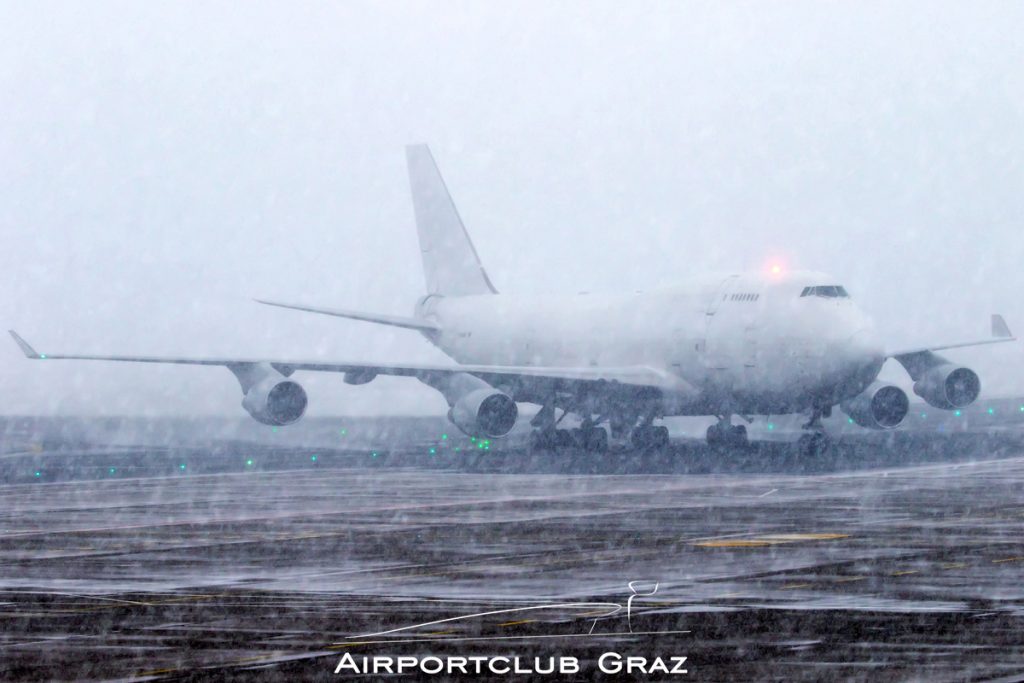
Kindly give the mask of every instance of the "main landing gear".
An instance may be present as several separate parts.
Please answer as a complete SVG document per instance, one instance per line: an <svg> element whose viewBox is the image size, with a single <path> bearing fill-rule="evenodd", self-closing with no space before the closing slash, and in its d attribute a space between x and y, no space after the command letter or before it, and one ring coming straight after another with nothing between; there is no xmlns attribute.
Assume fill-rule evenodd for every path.
<svg viewBox="0 0 1024 683"><path fill-rule="evenodd" d="M546 404L531 422L535 428L530 435L529 447L531 451L541 451L559 449L577 448L591 452L602 453L607 451L609 445L608 432L603 428L596 425L592 419L588 418L576 429L558 429L558 423L569 413L565 412L556 421L553 404Z"/></svg>
<svg viewBox="0 0 1024 683"><path fill-rule="evenodd" d="M602 453L607 451L609 443L608 434L604 428L595 426L584 426L572 429L559 429L552 427L536 429L530 434L530 450L535 451L553 450L560 448L577 448L591 452Z"/></svg>
<svg viewBox="0 0 1024 683"><path fill-rule="evenodd" d="M708 427L706 434L707 444L712 447L740 448L745 447L749 444L746 427L741 425L735 426L731 424L731 416L726 415L719 418L717 423Z"/></svg>

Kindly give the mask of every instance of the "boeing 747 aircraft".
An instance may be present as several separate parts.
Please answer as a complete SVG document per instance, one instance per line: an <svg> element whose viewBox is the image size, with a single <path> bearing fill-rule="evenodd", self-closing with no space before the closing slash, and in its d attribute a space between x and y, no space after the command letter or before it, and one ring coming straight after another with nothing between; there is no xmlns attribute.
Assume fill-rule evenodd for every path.
<svg viewBox="0 0 1024 683"><path fill-rule="evenodd" d="M668 416L716 416L719 421L706 432L710 445L743 445L747 438L745 426L733 426L731 417L804 413L808 417L800 444L804 452L818 452L829 443L820 422L837 405L860 426L880 430L896 428L908 412L908 397L900 387L876 379L886 358L894 358L910 373L915 393L936 408L952 410L971 404L981 391L978 374L935 353L944 349L1014 340L1001 316L992 315L992 338L902 350L885 350L870 320L835 278L817 272L773 272L701 277L645 292L538 296L499 295L483 267L427 146L408 146L407 160L427 290L409 317L264 301L270 305L416 330L458 364L426 365L226 358L218 359L38 353L12 330L11 334L29 359L78 359L224 366L238 378L243 395L242 406L257 422L283 426L299 421L307 408L307 394L292 376L299 371L340 372L348 384L364 384L381 375L411 376L441 392L450 407L448 418L466 434L496 439L510 433L518 418L517 402L541 406L531 421L533 449L575 444L592 451L606 451L610 437L641 447L659 447L668 443L668 429L654 422ZM573 430L558 428L565 414L577 415L583 422Z"/></svg>

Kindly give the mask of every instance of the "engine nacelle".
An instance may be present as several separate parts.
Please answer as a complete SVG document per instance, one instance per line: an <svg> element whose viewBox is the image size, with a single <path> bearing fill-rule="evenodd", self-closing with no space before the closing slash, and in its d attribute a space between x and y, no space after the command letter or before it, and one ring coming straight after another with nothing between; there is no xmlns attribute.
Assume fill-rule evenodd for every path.
<svg viewBox="0 0 1024 683"><path fill-rule="evenodd" d="M480 388L466 394L454 403L449 412L449 419L464 432L469 435L481 435L493 438L502 437L509 433L515 424L518 414L518 409L514 400L506 394L493 388Z"/></svg>
<svg viewBox="0 0 1024 683"><path fill-rule="evenodd" d="M307 395L301 385L278 374L274 376L268 376L252 385L243 397L242 405L251 416L262 424L277 426L292 424L301 418L307 406Z"/></svg>
<svg viewBox="0 0 1024 683"><path fill-rule="evenodd" d="M929 370L919 377L913 386L914 393L921 397L930 405L936 408L950 410L964 407L974 402L980 393L980 380L977 374L968 368L949 364L943 364Z"/></svg>
<svg viewBox="0 0 1024 683"><path fill-rule="evenodd" d="M871 429L882 430L895 428L903 421L909 410L909 400L905 392L897 386L876 381L871 384L859 395L841 404L842 410L860 426Z"/></svg>

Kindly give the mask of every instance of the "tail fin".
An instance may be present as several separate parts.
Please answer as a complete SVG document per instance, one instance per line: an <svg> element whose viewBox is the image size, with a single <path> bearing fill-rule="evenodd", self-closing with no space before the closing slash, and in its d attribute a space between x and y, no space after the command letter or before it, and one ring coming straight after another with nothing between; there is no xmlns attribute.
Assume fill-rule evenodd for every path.
<svg viewBox="0 0 1024 683"><path fill-rule="evenodd" d="M426 145L411 145L406 148L407 160L415 215L428 294L459 296L497 293L487 275L451 198L429 149Z"/></svg>

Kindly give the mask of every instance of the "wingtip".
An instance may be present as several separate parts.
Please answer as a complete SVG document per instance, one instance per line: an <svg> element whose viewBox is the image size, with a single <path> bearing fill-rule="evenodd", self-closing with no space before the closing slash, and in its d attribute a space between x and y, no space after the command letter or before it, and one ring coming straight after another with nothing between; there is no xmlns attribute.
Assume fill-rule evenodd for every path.
<svg viewBox="0 0 1024 683"><path fill-rule="evenodd" d="M38 354L32 346L13 330L9 330L9 333L27 358L34 359L40 359L45 358L45 354Z"/></svg>
<svg viewBox="0 0 1024 683"><path fill-rule="evenodd" d="M992 314L991 318L992 330L992 336L998 338L1012 338L1013 336L1003 316L999 314Z"/></svg>

